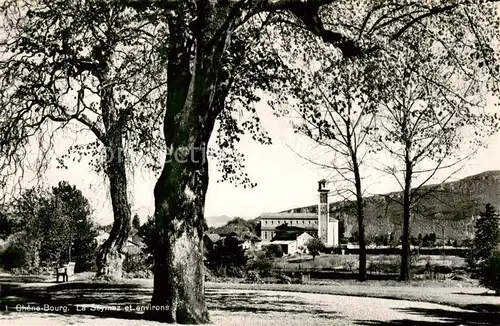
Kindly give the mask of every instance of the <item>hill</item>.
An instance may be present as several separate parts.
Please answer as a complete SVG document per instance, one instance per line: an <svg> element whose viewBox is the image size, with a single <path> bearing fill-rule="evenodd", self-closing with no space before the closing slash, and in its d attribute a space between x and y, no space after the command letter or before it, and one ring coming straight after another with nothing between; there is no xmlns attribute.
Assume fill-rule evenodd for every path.
<svg viewBox="0 0 500 326"><path fill-rule="evenodd" d="M258 229L259 227L259 222L255 219L247 220L242 218L236 217L227 222L226 224L220 227L214 228L210 228L208 232L215 233L221 235L227 235L233 233L233 232L239 235L246 234L250 234L257 235L260 233Z"/></svg>
<svg viewBox="0 0 500 326"><path fill-rule="evenodd" d="M422 198L415 207L411 222L411 234L416 237L420 234L435 233L439 239L443 237L443 231L446 240L451 239L463 240L470 237L473 231L472 224L472 216L477 216L484 208L486 203L490 203L500 211L500 171L489 171L464 178L456 181L422 187L415 195ZM367 237L392 233L396 237L400 237L402 224L402 208L398 201L402 196L402 192L393 192L391 193L371 196L366 198L365 222ZM357 231L357 221L353 214L353 202L335 202L330 204L330 214L337 217L342 223L347 237ZM317 205L292 209L284 212L317 212Z"/></svg>
<svg viewBox="0 0 500 326"><path fill-rule="evenodd" d="M210 216L206 217L206 220L208 227L214 227L214 228L223 226L233 218L226 215L222 215L220 216Z"/></svg>

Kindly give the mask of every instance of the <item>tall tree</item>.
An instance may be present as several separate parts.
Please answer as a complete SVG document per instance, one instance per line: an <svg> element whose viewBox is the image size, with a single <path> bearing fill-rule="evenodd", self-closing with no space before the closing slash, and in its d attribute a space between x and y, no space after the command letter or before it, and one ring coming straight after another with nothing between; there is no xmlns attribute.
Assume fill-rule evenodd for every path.
<svg viewBox="0 0 500 326"><path fill-rule="evenodd" d="M402 206L402 254L400 274L400 280L405 281L409 279L410 260L409 255L410 220L412 215L416 213L416 204L436 187L422 188L435 176L438 171L452 168L477 151L478 147L484 144L484 139L498 130L497 114L485 112L486 100L495 86L495 77L481 69L482 64L466 56L476 52L470 48L462 50L460 60L456 61L455 53L444 51L442 40L428 33L425 28L415 28L412 37L407 38L413 49L401 48L387 54L386 60L381 60L374 85L380 92L377 114L377 132L374 148L382 151L391 158L390 165L385 165L383 169L397 180L403 192L400 198L389 198ZM471 38L470 34L464 38Z"/></svg>
<svg viewBox="0 0 500 326"><path fill-rule="evenodd" d="M480 212L480 216L476 221L475 227L474 248L474 258L479 261L487 259L491 256L495 249L498 249L500 242L500 218L498 213L496 213L495 209L491 204L487 204L484 212Z"/></svg>
<svg viewBox="0 0 500 326"><path fill-rule="evenodd" d="M121 278L122 250L130 229L131 215L128 188L127 167L141 163L137 158L146 158L145 166L154 168L156 160L162 153L163 143L156 140L162 136L157 133L163 111L161 104L165 85L161 53L165 26L151 11L140 13L122 7L117 1L101 1L65 0L57 1L34 0L30 1L4 1L1 10L2 16L0 74L0 100L2 107L0 114L0 166L3 185L14 177L22 177L28 146L38 138L40 149L36 164L37 177L41 175L49 162L49 158L59 131L79 127L89 131L94 140L89 143L79 143L69 148L68 153L59 159L60 167L67 168L67 158L80 159L90 157L89 163L99 172L103 172L107 178L114 220L110 235L98 252L98 273Z"/></svg>
<svg viewBox="0 0 500 326"><path fill-rule="evenodd" d="M305 157L308 161L338 175L336 181L339 195L344 197L356 217L358 222L359 246L359 281L366 281L366 255L364 213L364 190L362 180L362 166L370 148L367 144L367 140L375 127L374 126L376 91L370 88L371 74L369 59L363 59L339 61L331 52L325 51L314 51L310 57L318 68L312 71L306 70L288 89L292 99L288 101L303 121L295 125L296 130L316 143L316 150L320 150L320 158Z"/></svg>
<svg viewBox="0 0 500 326"><path fill-rule="evenodd" d="M75 268L80 271L92 270L95 266L95 257L97 245L96 238L97 234L96 229L92 221L92 214L88 201L78 189L64 181L59 183L57 187L53 187L51 193L43 189L34 188L26 190L20 197L12 203L15 208L16 226L15 231L25 234L25 241L28 246L29 256L34 257L25 265L28 269L37 267L41 265L50 266L55 263L65 263L69 261L71 254L71 260L77 263Z"/></svg>
<svg viewBox="0 0 500 326"><path fill-rule="evenodd" d="M52 195L53 199L60 208L62 218L66 219L69 226L66 237L68 241L63 247L63 257L68 260L70 259L76 263L75 268L76 272L93 270L96 266L97 242L96 238L98 234L92 218L93 213L88 200L77 187L64 181L58 183L57 187L52 187ZM66 257L70 255L71 253L71 257Z"/></svg>
<svg viewBox="0 0 500 326"><path fill-rule="evenodd" d="M168 306L168 311L151 310L148 316L163 321L185 323L201 323L209 320L204 298L202 261L204 220L203 214L205 197L208 184L208 167L204 148L218 119L223 138L217 143L230 159L222 163L224 170L230 172L241 167L241 162L231 160L241 158L233 152L234 144L245 130L254 131L259 122L254 120L241 127L235 116L239 109L230 105L239 100L242 107L254 112L252 104L260 100L251 92L256 88L265 88L275 72L280 74L279 64L279 56L271 55L262 63L268 63L264 67L257 65L254 59L251 65L244 61L255 48L251 46L264 26L273 26L268 32L289 37L289 47L306 41L295 36L304 30L315 37L336 47L344 57L359 56L374 48L383 47L389 41L397 42L400 38L411 32L412 28L433 19L462 28L465 17L449 19L454 13L467 8L478 11L475 16L486 17L481 23L491 24L494 5L481 1L461 2L449 1L442 3L419 1L404 4L366 0L355 4L350 1L318 0L188 0L184 1L122 0L127 6L142 10L158 7L163 11L169 27L165 50L167 73L167 96L163 130L166 146L178 153L176 158L167 157L154 190L155 200L155 277L152 306ZM246 91L240 85L252 85Z"/></svg>

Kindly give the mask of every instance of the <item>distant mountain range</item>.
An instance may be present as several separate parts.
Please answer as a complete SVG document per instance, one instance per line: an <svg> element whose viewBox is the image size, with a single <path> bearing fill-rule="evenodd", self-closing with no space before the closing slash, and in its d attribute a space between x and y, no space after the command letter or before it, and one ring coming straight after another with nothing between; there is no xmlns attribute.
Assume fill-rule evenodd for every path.
<svg viewBox="0 0 500 326"><path fill-rule="evenodd" d="M220 216L212 216L206 217L206 220L208 227L212 227L214 228L223 226L231 220L234 218L226 215L222 215Z"/></svg>
<svg viewBox="0 0 500 326"><path fill-rule="evenodd" d="M434 233L441 239L444 230L444 239L455 239L460 240L469 237L473 231L472 224L472 216L476 216L484 209L486 204L490 202L499 212L500 208L500 171L488 171L455 181L434 185L428 185L421 188L415 195L423 197L415 207L411 222L411 233L415 238L419 234ZM391 193L366 197L365 220L366 232L368 236L392 233L396 236L401 235L402 217L402 206L396 201L402 197L402 192L393 192ZM330 204L330 214L339 218L344 225L344 229L347 234L351 234L357 230L357 222L352 210L352 202L335 202ZM303 206L285 212L317 212L317 205Z"/></svg>

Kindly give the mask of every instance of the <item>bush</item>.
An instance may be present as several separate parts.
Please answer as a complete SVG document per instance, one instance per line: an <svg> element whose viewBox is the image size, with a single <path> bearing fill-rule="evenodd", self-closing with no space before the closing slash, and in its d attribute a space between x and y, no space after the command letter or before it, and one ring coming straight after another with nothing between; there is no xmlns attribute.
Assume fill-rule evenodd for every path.
<svg viewBox="0 0 500 326"><path fill-rule="evenodd" d="M245 269L241 266L236 265L232 264L222 264L224 265L219 265L212 271L214 276L222 278L226 277L233 278L244 278L246 277L246 273Z"/></svg>
<svg viewBox="0 0 500 326"><path fill-rule="evenodd" d="M151 266L146 263L147 256L143 254L126 254L123 263L123 272L130 278L148 278L152 275L151 270Z"/></svg>
<svg viewBox="0 0 500 326"><path fill-rule="evenodd" d="M261 283L261 279L259 273L256 271L250 271L247 273L247 277L246 279L248 283Z"/></svg>
<svg viewBox="0 0 500 326"><path fill-rule="evenodd" d="M153 274L152 271L148 270L138 270L140 271L130 272L125 272L124 274L124 278L133 279L148 279L153 278Z"/></svg>
<svg viewBox="0 0 500 326"><path fill-rule="evenodd" d="M254 260L249 266L249 270L258 272L260 276L264 277L268 277L272 275L272 264L271 260L263 258L261 258Z"/></svg>
<svg viewBox="0 0 500 326"><path fill-rule="evenodd" d="M16 270L16 273L28 273L39 265L39 260L37 255L38 251L34 249L35 245L30 241L24 232L21 232L14 235L10 236L5 245L5 249L0 255L2 266L5 270L9 271Z"/></svg>
<svg viewBox="0 0 500 326"><path fill-rule="evenodd" d="M265 256L269 258L273 258L282 257L283 255L283 251L281 246L277 244L271 244L264 247L265 252Z"/></svg>
<svg viewBox="0 0 500 326"><path fill-rule="evenodd" d="M291 284L292 282L292 278L284 274L280 274L276 277L278 278L278 283L281 284Z"/></svg>
<svg viewBox="0 0 500 326"><path fill-rule="evenodd" d="M307 243L307 248L309 252L313 257L313 261L314 260L316 256L325 251L325 246L321 239L317 238L311 238Z"/></svg>
<svg viewBox="0 0 500 326"><path fill-rule="evenodd" d="M244 267L236 265L231 264L226 266L226 277L241 278L245 278L246 276L246 272L244 268Z"/></svg>
<svg viewBox="0 0 500 326"><path fill-rule="evenodd" d="M27 259L27 254L25 249L20 246L16 244L12 244L2 253L0 257L2 261L3 267L4 269L9 271L15 269L19 269L26 265Z"/></svg>
<svg viewBox="0 0 500 326"><path fill-rule="evenodd" d="M481 285L491 290L495 291L496 295L500 295L500 251L496 251L487 259L481 263L480 270L480 279L479 281Z"/></svg>

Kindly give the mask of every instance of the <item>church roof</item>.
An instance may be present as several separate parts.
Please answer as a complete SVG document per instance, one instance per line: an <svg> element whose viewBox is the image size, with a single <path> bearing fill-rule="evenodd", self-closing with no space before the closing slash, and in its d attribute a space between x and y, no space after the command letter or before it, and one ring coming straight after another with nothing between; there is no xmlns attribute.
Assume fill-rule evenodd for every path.
<svg viewBox="0 0 500 326"><path fill-rule="evenodd" d="M272 242L279 241L291 241L295 240L300 236L305 233L307 234L307 232L303 231L287 231L285 232L280 232L276 234L272 240Z"/></svg>
<svg viewBox="0 0 500 326"><path fill-rule="evenodd" d="M263 213L260 217L260 219L317 219L318 215L315 213Z"/></svg>

